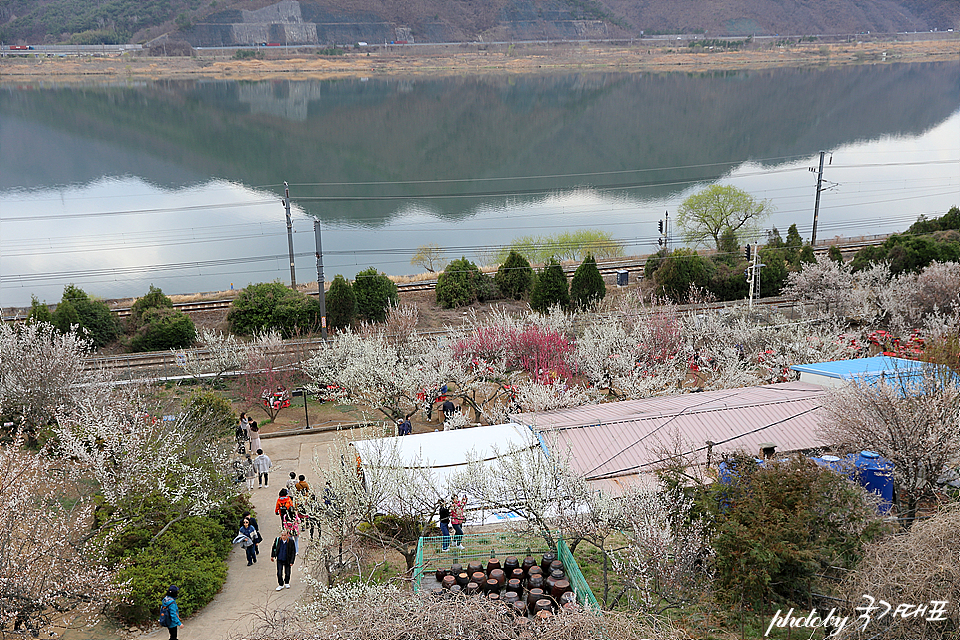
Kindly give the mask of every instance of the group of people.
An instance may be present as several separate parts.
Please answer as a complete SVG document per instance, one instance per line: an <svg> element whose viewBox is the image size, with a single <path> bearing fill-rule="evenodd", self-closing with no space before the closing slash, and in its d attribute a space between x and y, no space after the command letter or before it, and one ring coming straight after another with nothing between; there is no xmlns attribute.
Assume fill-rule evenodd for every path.
<svg viewBox="0 0 960 640"><path fill-rule="evenodd" d="M283 528L274 541L271 550L271 562L276 563L278 586L276 590L289 589L291 570L296 558L297 550L296 542L291 536L287 529ZM237 538L246 552L247 566L251 566L256 563L259 552L259 545L263 540L256 518L248 512L243 515L242 523Z"/></svg>
<svg viewBox="0 0 960 640"><path fill-rule="evenodd" d="M239 425L237 426L235 435L237 444L237 453L240 455L249 455L261 448L260 434L257 422L249 419L244 411L240 415ZM249 453L246 451L249 444Z"/></svg>
<svg viewBox="0 0 960 640"><path fill-rule="evenodd" d="M464 494L459 497L452 496L450 507L444 498L439 501L439 522L442 540L442 550L446 551L451 547L450 525L454 530L454 535L452 541L452 546L461 549L465 548L462 543L464 533L462 527L465 522L465 508L468 497Z"/></svg>

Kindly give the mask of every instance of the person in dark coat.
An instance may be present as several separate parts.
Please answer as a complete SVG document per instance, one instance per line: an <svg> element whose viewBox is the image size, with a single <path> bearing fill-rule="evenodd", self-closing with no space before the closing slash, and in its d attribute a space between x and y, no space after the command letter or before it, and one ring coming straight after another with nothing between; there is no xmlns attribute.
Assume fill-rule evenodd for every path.
<svg viewBox="0 0 960 640"><path fill-rule="evenodd" d="M292 565L294 564L296 556L296 545L285 529L274 541L271 553L271 562L276 562L277 566L277 577L279 585L276 590L279 591L285 588L290 589L289 583Z"/></svg>

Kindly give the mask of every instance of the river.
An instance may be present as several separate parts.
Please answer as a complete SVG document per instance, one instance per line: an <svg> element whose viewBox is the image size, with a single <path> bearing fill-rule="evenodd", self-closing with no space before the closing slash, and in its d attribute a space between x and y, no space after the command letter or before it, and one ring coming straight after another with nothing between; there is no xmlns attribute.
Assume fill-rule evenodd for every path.
<svg viewBox="0 0 960 640"><path fill-rule="evenodd" d="M659 220L690 194L713 183L735 184L776 207L766 224L784 231L795 222L804 238L810 237L820 149L827 152L817 240L903 230L920 216L938 217L960 201L960 65L951 62L688 74L596 73L410 80L366 79L331 81L171 81L0 89L0 307L27 305L32 296L54 303L70 282L103 299L140 295L152 284L170 294L238 288L250 282L290 280L282 183L289 182L297 282L317 280L313 219L321 220L325 279L374 266L391 275L417 272L409 261L420 245L438 243L450 259L463 255L480 263L517 236L543 236L580 228L602 229L621 241L631 255L656 251Z"/></svg>

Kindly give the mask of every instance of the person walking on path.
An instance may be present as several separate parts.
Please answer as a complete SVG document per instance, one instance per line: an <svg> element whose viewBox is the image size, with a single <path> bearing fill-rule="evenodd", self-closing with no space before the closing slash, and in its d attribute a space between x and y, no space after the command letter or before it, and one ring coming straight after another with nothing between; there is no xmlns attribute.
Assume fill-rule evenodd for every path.
<svg viewBox="0 0 960 640"><path fill-rule="evenodd" d="M252 566L257 560L257 554L256 543L257 531L252 525L249 518L244 518L243 523L237 534L244 538L241 544L246 551L247 566Z"/></svg>
<svg viewBox="0 0 960 640"><path fill-rule="evenodd" d="M246 487L248 491L252 491L254 488L254 484L258 475L253 462L253 461L248 453L243 464L244 472L244 476L246 480Z"/></svg>
<svg viewBox="0 0 960 640"><path fill-rule="evenodd" d="M251 451L257 451L262 447L261 442L259 430L258 426L256 421L250 422L249 431L250 443Z"/></svg>
<svg viewBox="0 0 960 640"><path fill-rule="evenodd" d="M242 515L242 520L248 520L255 531L255 535L253 538L255 545L255 551L258 556L259 554L259 543L263 541L263 538L256 518L248 511Z"/></svg>
<svg viewBox="0 0 960 640"><path fill-rule="evenodd" d="M442 536L442 551L446 551L449 549L450 541L449 525L450 523L450 511L443 499L441 499L439 505L439 524Z"/></svg>
<svg viewBox="0 0 960 640"><path fill-rule="evenodd" d="M160 612L160 625L168 628L169 636L170 640L177 640L178 629L182 624L179 615L176 599L180 589L175 585L171 585L161 603Z"/></svg>
<svg viewBox="0 0 960 640"><path fill-rule="evenodd" d="M269 487L268 481L269 471L272 466L272 462L269 457L264 454L262 449L258 448L256 451L258 455L253 461L254 467L258 475L258 488Z"/></svg>
<svg viewBox="0 0 960 640"><path fill-rule="evenodd" d="M296 556L296 546L286 530L282 530L280 535L274 541L271 553L271 562L276 562L277 568L277 577L279 586L275 589L279 591L285 588L290 589L289 584L292 564L293 566Z"/></svg>
<svg viewBox="0 0 960 640"><path fill-rule="evenodd" d="M465 548L462 544L463 534L462 526L465 521L465 507L467 499L464 493L460 499L453 495L451 510L451 521L455 534L453 538L453 546L463 550Z"/></svg>
<svg viewBox="0 0 960 640"><path fill-rule="evenodd" d="M306 497L310 492L310 484L306 481L305 476L301 474L298 477L298 481L295 485L295 489L297 494Z"/></svg>
<svg viewBox="0 0 960 640"><path fill-rule="evenodd" d="M295 510L293 501L286 489L280 489L279 496L275 508L275 514L280 516L282 527L295 519Z"/></svg>
<svg viewBox="0 0 960 640"><path fill-rule="evenodd" d="M289 478L286 482L287 495L293 497L296 491L297 475L295 472L291 471L289 474Z"/></svg>

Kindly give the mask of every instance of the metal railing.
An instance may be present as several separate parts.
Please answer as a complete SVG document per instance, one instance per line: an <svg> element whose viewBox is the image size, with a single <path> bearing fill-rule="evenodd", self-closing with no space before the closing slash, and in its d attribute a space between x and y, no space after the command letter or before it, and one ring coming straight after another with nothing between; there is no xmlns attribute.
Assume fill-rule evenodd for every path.
<svg viewBox="0 0 960 640"><path fill-rule="evenodd" d="M492 557L516 556L522 558L528 555L536 556L554 551L563 564L565 573L580 604L599 613L600 607L569 548L561 537L555 549L550 548L542 538L521 535L510 531L464 534L461 542L463 549L452 546L454 535L447 539L451 544L449 550L443 551L444 536L421 537L418 542L413 578L414 592L420 592L423 587L424 573L441 568L448 568L454 564L465 564L471 561L484 561Z"/></svg>

